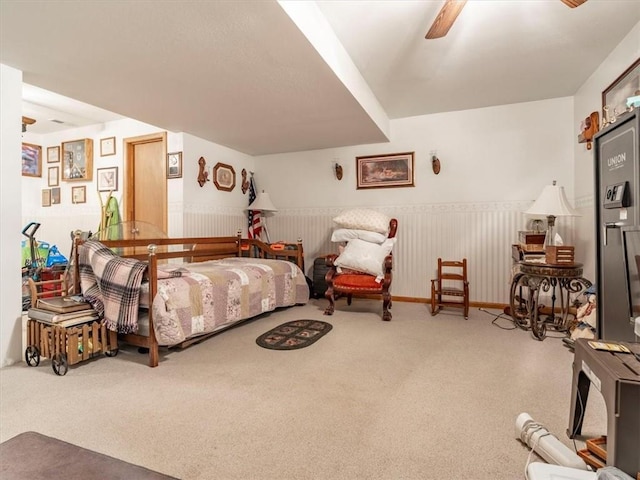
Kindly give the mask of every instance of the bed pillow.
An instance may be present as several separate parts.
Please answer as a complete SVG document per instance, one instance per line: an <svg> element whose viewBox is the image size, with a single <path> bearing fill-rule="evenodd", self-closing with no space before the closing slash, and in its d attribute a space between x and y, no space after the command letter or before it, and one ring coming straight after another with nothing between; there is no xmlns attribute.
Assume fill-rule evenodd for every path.
<svg viewBox="0 0 640 480"><path fill-rule="evenodd" d="M358 239L354 239L348 242L344 250L336 259L333 264L338 267L366 273L374 275L378 278L382 278L384 274L383 269L385 257L390 253L397 238L388 238L380 245Z"/></svg>
<svg viewBox="0 0 640 480"><path fill-rule="evenodd" d="M387 239L386 235L374 231L353 229L340 228L333 231L331 239L332 242L347 242L353 239L360 239L372 243L381 244Z"/></svg>
<svg viewBox="0 0 640 480"><path fill-rule="evenodd" d="M374 210L362 209L353 209L342 212L332 220L339 226L343 228L365 230L381 233L386 235L388 231L390 219L387 215Z"/></svg>

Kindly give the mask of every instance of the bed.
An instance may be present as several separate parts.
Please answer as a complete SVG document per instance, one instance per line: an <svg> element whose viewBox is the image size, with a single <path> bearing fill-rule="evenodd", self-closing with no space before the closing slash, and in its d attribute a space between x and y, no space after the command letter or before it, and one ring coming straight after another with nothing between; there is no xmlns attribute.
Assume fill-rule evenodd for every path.
<svg viewBox="0 0 640 480"><path fill-rule="evenodd" d="M185 347L231 327L247 319L284 307L305 304L309 298L309 289L304 272L302 242L270 245L254 239L242 239L239 235L234 237L112 240L88 240L74 239L76 246L73 260L75 291L80 292L102 316L107 328L118 332L120 341L149 349L149 366L157 367L159 347Z"/></svg>

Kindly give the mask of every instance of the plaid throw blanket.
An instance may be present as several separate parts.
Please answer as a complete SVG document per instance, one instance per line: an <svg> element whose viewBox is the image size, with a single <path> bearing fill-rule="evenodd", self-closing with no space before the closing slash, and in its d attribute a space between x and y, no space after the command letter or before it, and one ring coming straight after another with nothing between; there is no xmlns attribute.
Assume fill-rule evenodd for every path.
<svg viewBox="0 0 640 480"><path fill-rule="evenodd" d="M79 266L80 285L83 296L104 319L106 327L119 333L129 333L136 332L138 328L137 322L141 282L147 264L137 260L118 257L108 248L99 242L91 240L79 246Z"/></svg>

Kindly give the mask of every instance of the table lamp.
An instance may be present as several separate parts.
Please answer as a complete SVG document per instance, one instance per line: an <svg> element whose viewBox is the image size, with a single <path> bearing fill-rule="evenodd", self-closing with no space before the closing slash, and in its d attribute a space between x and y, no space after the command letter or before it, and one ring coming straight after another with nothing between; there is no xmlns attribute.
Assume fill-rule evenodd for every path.
<svg viewBox="0 0 640 480"><path fill-rule="evenodd" d="M545 247L555 245L555 223L556 217L563 216L581 216L571 206L568 201L562 186L557 186L555 179L552 185L545 186L541 194L531 207L523 213L530 215L544 215L547 219L547 230L545 240Z"/></svg>

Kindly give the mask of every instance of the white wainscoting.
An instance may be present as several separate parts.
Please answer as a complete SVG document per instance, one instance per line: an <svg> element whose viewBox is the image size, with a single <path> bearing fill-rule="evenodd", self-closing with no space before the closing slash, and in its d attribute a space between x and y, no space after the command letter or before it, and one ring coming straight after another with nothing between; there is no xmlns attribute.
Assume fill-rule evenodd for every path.
<svg viewBox="0 0 640 480"><path fill-rule="evenodd" d="M394 276L392 291L396 296L426 299L430 294L430 279L434 277L438 257L450 259L468 258L471 298L471 302L498 303L508 304L512 262L511 245L517 241L517 231L525 229L528 220L522 213L531 202L492 202L471 204L441 204L376 207L376 209L399 220L398 241L394 249ZM272 243L280 240L292 242L302 238L305 254L305 273L312 278L313 260L321 255L337 252L337 246L329 241L334 227L332 219L345 208L322 208L280 209L275 215L269 215L266 219ZM184 213L185 225L185 236L232 235L240 228L246 236L246 213L243 209L223 208L186 208ZM572 244L573 219L563 218L558 229L566 244Z"/></svg>
<svg viewBox="0 0 640 480"><path fill-rule="evenodd" d="M450 259L468 258L471 296L471 302L508 303L511 268L511 245L517 241L517 232L525 228L527 218L521 213L529 206L529 202L493 202L468 204L440 204L376 207L376 209L398 219L398 242L394 250L394 278L392 288L392 295L425 299L430 295L430 279L434 277L438 257ZM305 273L312 278L313 259L328 253L337 253L337 246L329 241L334 225L332 219L345 208L328 207L324 208L282 209L266 218L272 242L282 240L292 242L302 238L305 254ZM169 205L169 236L234 236L239 229L246 236L247 217L244 208L228 207L207 207L199 205ZM54 214L41 218L35 216L23 217L25 221L42 221L43 226L36 237L58 244L66 256L70 248L70 232L76 229L95 231L100 223L95 210L75 207L73 216L49 209ZM573 219L561 218L559 232L567 244L573 244ZM52 216L55 216L56 234L51 235Z"/></svg>

